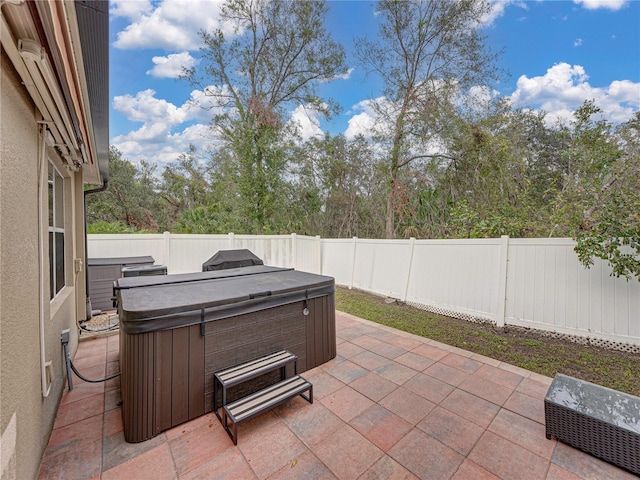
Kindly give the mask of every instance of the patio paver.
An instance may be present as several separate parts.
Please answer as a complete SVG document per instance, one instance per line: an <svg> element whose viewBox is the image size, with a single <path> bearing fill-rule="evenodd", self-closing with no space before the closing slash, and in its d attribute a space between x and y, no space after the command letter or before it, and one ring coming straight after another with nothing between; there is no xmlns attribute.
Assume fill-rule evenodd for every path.
<svg viewBox="0 0 640 480"><path fill-rule="evenodd" d="M119 378L95 385L73 376L74 390L65 392L40 470L40 479L202 479L422 479L437 480L494 479L515 480L519 478L552 480L631 479L633 475L554 440L544 438L544 396L552 379L482 356L337 312L337 358L303 374L314 384L314 404L296 398L239 426L239 443L235 447L215 416L211 413L171 429L145 442L130 445L124 441L120 402ZM118 334L81 342L73 363L88 379L118 371Z"/></svg>

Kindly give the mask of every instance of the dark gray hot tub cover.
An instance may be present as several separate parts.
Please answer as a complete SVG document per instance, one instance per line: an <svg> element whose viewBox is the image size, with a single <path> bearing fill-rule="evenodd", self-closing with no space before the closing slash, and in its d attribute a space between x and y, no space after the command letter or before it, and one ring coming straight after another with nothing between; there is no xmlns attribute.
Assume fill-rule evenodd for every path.
<svg viewBox="0 0 640 480"><path fill-rule="evenodd" d="M220 250L213 256L203 263L202 267L202 271L211 271L258 265L263 265L263 261L247 249L236 249L234 250Z"/></svg>
<svg viewBox="0 0 640 480"><path fill-rule="evenodd" d="M130 265L152 265L156 262L152 256L137 256L135 257L116 257L94 258L88 258L87 261L88 266L96 266L119 265L123 266Z"/></svg>
<svg viewBox="0 0 640 480"><path fill-rule="evenodd" d="M128 334L134 334L181 327L217 320L328 295L335 291L335 278L288 269L278 269L273 271L265 271L247 275L213 278L207 278L208 273L186 274L192 276L202 276L202 280L198 281L193 277L191 281L154 284L118 289L119 312L121 328Z"/></svg>
<svg viewBox="0 0 640 480"><path fill-rule="evenodd" d="M118 278L114 283L114 294L119 290L152 286L186 283L226 278L237 277L289 270L294 270L291 268L285 268L261 265L253 266L214 271L152 276L126 277Z"/></svg>

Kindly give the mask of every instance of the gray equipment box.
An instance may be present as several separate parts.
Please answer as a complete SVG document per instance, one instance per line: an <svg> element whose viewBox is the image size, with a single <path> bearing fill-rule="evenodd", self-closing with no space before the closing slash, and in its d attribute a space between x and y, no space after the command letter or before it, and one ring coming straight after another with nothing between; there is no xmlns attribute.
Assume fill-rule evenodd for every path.
<svg viewBox="0 0 640 480"><path fill-rule="evenodd" d="M116 279L121 277L121 271L125 267L152 265L156 262L152 256L139 256L137 257L92 258L87 259L88 285L88 293L91 300L91 308L95 310L113 310L113 283Z"/></svg>

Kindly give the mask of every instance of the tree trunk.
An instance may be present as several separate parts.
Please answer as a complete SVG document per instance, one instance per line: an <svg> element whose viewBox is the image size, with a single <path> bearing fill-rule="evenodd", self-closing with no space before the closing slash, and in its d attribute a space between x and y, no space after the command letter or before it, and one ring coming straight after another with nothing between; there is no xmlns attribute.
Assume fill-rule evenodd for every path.
<svg viewBox="0 0 640 480"><path fill-rule="evenodd" d="M404 120L406 112L408 109L408 97L405 97L403 106L397 117L395 124L395 132L391 151L390 166L390 181L389 190L387 198L386 225L386 238L391 239L395 238L395 206L396 186L398 173L401 148L404 136Z"/></svg>
<svg viewBox="0 0 640 480"><path fill-rule="evenodd" d="M386 238L391 239L395 238L395 218L394 191L394 179L392 179L390 183L390 191L387 197L386 218Z"/></svg>

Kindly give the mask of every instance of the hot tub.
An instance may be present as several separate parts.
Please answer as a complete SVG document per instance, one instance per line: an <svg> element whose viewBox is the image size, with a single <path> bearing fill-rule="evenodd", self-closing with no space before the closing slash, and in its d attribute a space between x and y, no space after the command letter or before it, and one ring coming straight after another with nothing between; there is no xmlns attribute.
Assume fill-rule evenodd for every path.
<svg viewBox="0 0 640 480"><path fill-rule="evenodd" d="M294 270L267 266L253 266L226 270L176 275L120 278L115 283L120 325L120 358L123 423L126 442L139 442L151 438L168 429L213 410L213 375L217 371L285 348L298 356L297 369L300 373L331 360L336 354L334 278ZM255 390L272 380L260 377L254 383L242 387ZM229 401L251 392L244 390L229 392Z"/></svg>

